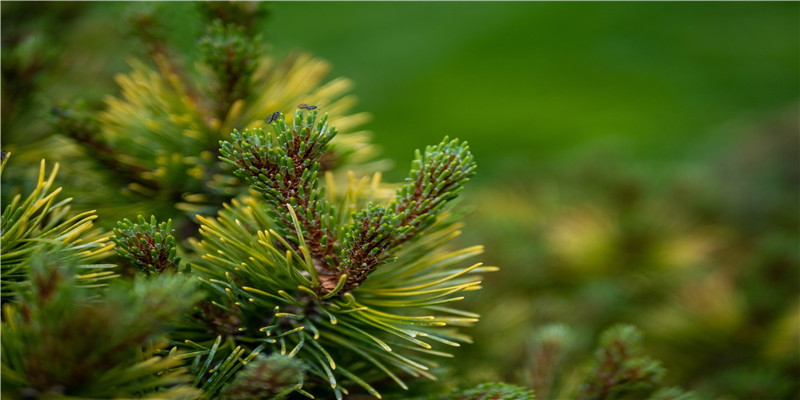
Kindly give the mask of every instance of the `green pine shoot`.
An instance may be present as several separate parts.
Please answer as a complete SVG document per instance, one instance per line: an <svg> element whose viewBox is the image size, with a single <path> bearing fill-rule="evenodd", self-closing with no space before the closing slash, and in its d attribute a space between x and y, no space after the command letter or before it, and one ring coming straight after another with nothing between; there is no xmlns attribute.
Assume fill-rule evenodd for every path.
<svg viewBox="0 0 800 400"><path fill-rule="evenodd" d="M115 251L129 261L138 269L146 274L160 274L166 271L178 272L180 258L176 257L177 250L176 241L173 235L172 220L166 222L158 223L155 216L151 216L150 222L147 222L143 216L139 216L136 224L127 219L118 222L118 227L114 229L114 236L110 239L117 244Z"/></svg>
<svg viewBox="0 0 800 400"><path fill-rule="evenodd" d="M93 221L98 217L91 211L75 214L71 213L70 204L71 198L58 200L61 188L53 188L53 184L59 169L59 164L55 164L48 177L46 173L44 160L42 160L36 185L32 192L23 200L20 194L15 195L10 203L4 207L0 223L2 230L1 242L2 276L0 280L3 302L7 301L18 285L26 285L30 267L27 260L39 247L40 243L51 243L58 246L58 252L65 258L77 257L80 266L77 277L83 285L95 285L117 276L112 270L114 265L96 263L111 254L112 244L98 232L93 229ZM0 173L5 169L11 155L10 153L3 158Z"/></svg>
<svg viewBox="0 0 800 400"><path fill-rule="evenodd" d="M325 174L324 185L318 174L328 143L336 133L327 116L297 111L291 123L281 115L273 124L273 133L258 129L233 132L231 141L221 142L221 159L237 167L238 176L248 180L261 197L236 199L214 218L200 217L202 240L192 245L204 259L191 267L211 293L211 310L205 310L206 320L188 340L197 355L196 365L218 365L196 369L199 385L213 394L226 378L220 370L237 368L261 352L276 352L304 360L310 376L299 393L319 393L318 385L326 384L338 399L357 387L380 398L376 384L389 379L406 389L406 377L436 379L431 370L438 365L434 358L452 356L439 347L459 345L470 340L455 328L477 322L478 315L451 307L451 303L463 300L462 292L480 289L480 280L473 274L495 270L480 264L464 265L464 260L483 252L480 246L454 251L443 250L442 246L459 234L459 226L443 206L456 196L476 167L465 143L447 140L418 153L408 182L392 196L380 185L379 175L351 181L344 190L335 187L331 174ZM209 329L218 334L216 340L205 333ZM213 317L223 312L233 318Z"/></svg>

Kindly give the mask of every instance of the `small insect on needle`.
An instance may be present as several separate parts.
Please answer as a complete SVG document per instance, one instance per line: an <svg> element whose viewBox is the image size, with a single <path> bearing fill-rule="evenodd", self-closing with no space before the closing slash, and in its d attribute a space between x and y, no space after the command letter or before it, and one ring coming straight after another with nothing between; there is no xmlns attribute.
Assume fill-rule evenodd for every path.
<svg viewBox="0 0 800 400"><path fill-rule="evenodd" d="M277 111L273 113L265 118L265 122L266 124L270 124L275 121L280 117L280 111Z"/></svg>
<svg viewBox="0 0 800 400"><path fill-rule="evenodd" d="M308 110L312 110L317 109L317 106L306 104L302 104L298 105L298 108Z"/></svg>

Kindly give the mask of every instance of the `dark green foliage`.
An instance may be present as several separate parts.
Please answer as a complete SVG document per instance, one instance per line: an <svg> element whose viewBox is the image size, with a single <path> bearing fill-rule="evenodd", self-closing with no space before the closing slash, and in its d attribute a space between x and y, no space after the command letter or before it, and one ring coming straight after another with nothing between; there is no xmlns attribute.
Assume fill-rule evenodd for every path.
<svg viewBox="0 0 800 400"><path fill-rule="evenodd" d="M534 400L534 394L532 390L527 389L517 386L501 383L483 383L474 388L465 390L455 391L447 395L429 399L442 400Z"/></svg>
<svg viewBox="0 0 800 400"><path fill-rule="evenodd" d="M618 325L607 330L602 334L593 365L580 389L579 400L605 400L629 398L640 398L645 394L653 391L665 373L659 362L644 355L642 349L642 335L635 327L628 325Z"/></svg>
<svg viewBox="0 0 800 400"><path fill-rule="evenodd" d="M200 40L199 44L204 61L212 70L216 79L214 86L215 115L222 121L225 117L228 110L236 99L245 99L249 94L252 86L250 81L261 56L258 38L245 38L245 28L232 24L225 24L218 19L209 28L205 36Z"/></svg>
<svg viewBox="0 0 800 400"><path fill-rule="evenodd" d="M146 274L159 274L169 271L178 272L180 260L177 255L176 239L173 235L172 220L166 222L158 223L155 216L151 216L150 222L147 222L143 216L138 216L138 223L134 223L127 219L118 222L118 227L113 230L115 236L110 239L117 244L115 251L129 261L138 269Z"/></svg>
<svg viewBox="0 0 800 400"><path fill-rule="evenodd" d="M252 2L230 1L210 1L198 3L198 8L202 15L210 22L217 20L226 25L235 24L242 28L249 35L253 34L257 27L269 17L268 2Z"/></svg>
<svg viewBox="0 0 800 400"><path fill-rule="evenodd" d="M537 330L533 339L530 361L530 383L538 397L544 399L553 398L556 393L552 393L562 378L565 360L570 352L574 350L574 333L564 325L547 325Z"/></svg>
<svg viewBox="0 0 800 400"><path fill-rule="evenodd" d="M177 368L182 362L174 352L164 356L157 355L164 347L163 335L170 330L170 321L200 297L194 284L181 275L149 280L137 280L131 283L116 279L107 290L101 292L76 285L76 260L65 259L56 247L40 246L30 259L30 289L19 293L19 300L3 307L2 371L3 393L16 396L50 397L62 395L88 398L147 397L157 391L164 391L164 396L172 398L194 397L195 391L184 384L189 378Z"/></svg>
<svg viewBox="0 0 800 400"><path fill-rule="evenodd" d="M39 33L26 35L16 32L3 30L2 65L0 71L3 79L2 92L2 130L8 134L16 127L12 122L28 117L32 114L31 109L37 105L35 95L39 86L43 84L41 72L57 53L48 43L48 35Z"/></svg>
<svg viewBox="0 0 800 400"><path fill-rule="evenodd" d="M305 366L300 360L279 354L273 354L269 356L260 355L250 361L242 371L238 373L233 381L224 387L220 394L220 400L258 400L279 399L299 388L303 385Z"/></svg>

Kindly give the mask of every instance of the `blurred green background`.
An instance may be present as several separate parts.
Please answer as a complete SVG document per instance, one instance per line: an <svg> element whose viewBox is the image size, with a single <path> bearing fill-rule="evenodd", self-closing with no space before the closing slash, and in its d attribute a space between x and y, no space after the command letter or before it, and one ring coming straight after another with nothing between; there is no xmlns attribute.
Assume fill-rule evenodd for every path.
<svg viewBox="0 0 800 400"><path fill-rule="evenodd" d="M463 244L486 243L486 263L503 267L471 302L486 318L474 330L477 344L463 350L464 362L452 366L464 382L497 379L530 384L528 351L535 331L547 323L563 323L577 331L576 360L591 347L598 331L616 322L631 322L646 331L648 347L670 370L669 380L712 398L798 398L800 323L798 240L798 129L800 6L797 2L677 3L565 3L275 2L261 31L276 55L306 50L333 63L332 77L343 76L356 81L357 111L367 111L374 117L367 127L396 168L386 172L390 181L401 179L415 149L449 135L469 140L480 168L462 204L470 208ZM149 8L156 10L173 45L196 59L199 54L195 43L205 26L192 3L2 3L3 58L3 145L26 146L26 140L45 137L50 128L43 117L58 100L80 98L98 107L105 96L118 93L112 77L129 70L125 60L145 53L123 22L132 9ZM14 75L14 64L32 41L45 42L47 50L31 76Z"/></svg>
<svg viewBox="0 0 800 400"><path fill-rule="evenodd" d="M332 76L346 76L357 82L354 92L360 99L359 109L374 114L370 127L387 157L405 165L415 148L449 134L469 140L482 162L480 180L490 181L524 169L526 175L545 164L564 161L599 147L613 149L625 160L670 168L675 164L702 160L731 139L730 126L786 106L798 97L798 6L793 3L641 3L623 4L490 2L446 3L396 2L372 3L282 2L271 5L272 16L261 30L278 55L301 49L333 62ZM36 31L54 44L50 62L60 70L41 85L51 101L78 95L96 101L115 90L113 75L127 71L126 57L141 56L142 48L130 35L123 19L131 10L148 6L160 10L170 41L196 58L199 53L194 43L204 29L199 13L191 3L139 4L101 3L47 3L34 7L12 2L3 6L4 36ZM60 86L69 81L71 91ZM402 171L389 175L400 179Z"/></svg>

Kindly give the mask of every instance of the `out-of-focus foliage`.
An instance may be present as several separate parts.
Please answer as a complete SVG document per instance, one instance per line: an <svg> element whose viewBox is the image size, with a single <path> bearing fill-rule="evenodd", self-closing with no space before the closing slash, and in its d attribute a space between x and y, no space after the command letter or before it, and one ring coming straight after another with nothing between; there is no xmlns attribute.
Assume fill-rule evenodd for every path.
<svg viewBox="0 0 800 400"><path fill-rule="evenodd" d="M179 238L194 233L180 214L215 213L218 202L240 193L243 182L232 180L216 160L215 143L234 129L262 127L267 114L302 103L319 104L341 116L352 104L349 96L341 97L342 107L307 96L332 66L306 56L290 56L285 63L274 61L298 47L333 61L335 75L354 76L360 85L353 90L377 119L371 126L389 156L401 162L433 131L455 134L469 140L483 170L465 201L475 208L464 243L486 243L488 262L504 268L483 283L490 295L469 306L482 314L482 322L471 331L477 342L460 350L455 363L441 362L435 373L449 387L470 387L478 382L503 380L537 389L537 398L558 398L548 388L565 386L577 394L581 375L542 369L542 354L561 354L551 361L562 367L586 360L602 331L619 322L633 323L645 332L644 348L668 370L664 384L684 387L706 398L797 398L800 332L798 286L798 88L800 27L798 3L650 3L646 4L470 3L218 3L189 4L57 3L32 4L2 3L3 150L14 150L16 171L3 172L3 207L16 193L33 193L37 162L44 156L61 162L64 190L83 209L97 208L103 226L139 214L175 219ZM237 24L247 38L259 35L271 41L263 86L224 85L228 71L204 67L203 57L224 57L226 45L252 55L229 27ZM685 400L689 395L677 389L661 389L652 398ZM62 134L52 138L48 114L55 103ZM337 99L346 92L340 79L321 98ZM222 22L209 32L203 51L196 41L214 18ZM210 321L235 330L234 321L209 311ZM226 93L250 91L241 108ZM284 81L304 88L284 99ZM241 75L250 75L249 62L238 58ZM346 169L370 158L366 155L339 166ZM85 97L83 107L58 101ZM189 138L188 143L164 141L160 136ZM352 145L365 146L364 137L354 135ZM790 110L776 120L771 114L788 106ZM132 54L148 61L125 64ZM401 177L402 171L388 171L388 177ZM92 136L114 140L92 142Z"/></svg>
<svg viewBox="0 0 800 400"><path fill-rule="evenodd" d="M516 386L500 383L485 383L474 388L462 390L455 390L447 395L439 397L430 397L431 400L523 400L534 400L534 394L531 390Z"/></svg>
<svg viewBox="0 0 800 400"><path fill-rule="evenodd" d="M2 327L2 366L3 398L124 398L136 397L156 399L160 398L189 399L198 397L199 392L187 384L190 379L182 365L181 357L173 352L159 356L166 345L163 335L169 331L171 320L198 299L196 287L184 277L175 276L154 280L138 280L132 283L117 279L107 291L99 291L79 285L77 259L66 259L56 245L41 245L29 259L29 286L17 292L17 302L4 304Z"/></svg>
<svg viewBox="0 0 800 400"><path fill-rule="evenodd" d="M665 371L658 362L644 355L641 346L642 337L636 328L628 325L621 325L610 328L601 335L600 342L593 361L590 366L576 398L582 400L622 399L627 398L635 399L644 397L653 392L665 373Z"/></svg>
<svg viewBox="0 0 800 400"><path fill-rule="evenodd" d="M800 278L800 260L797 247L800 224L795 213L800 184L797 164L798 132L795 108L750 126L715 157L704 162L707 167L658 178L605 162L607 156L534 185L483 193L479 204L494 204L493 208L477 208L470 222L496 232L486 237L489 260L505 267L487 283L498 304L482 310L487 323L478 326L477 341L490 343L467 351L479 350L474 356L492 360L491 364L504 366L492 372L463 370L477 380L506 378L531 383L534 387L553 378L537 367L534 354L543 344L535 327L551 323L564 323L573 328L568 338L576 355L586 351L593 335L616 321L633 322L644 330L648 339L645 347L671 371L664 381L694 390L702 397L731 396L738 398L790 398L799 391L794 377L800 368L798 357L797 283ZM503 341L490 341L498 329L509 333ZM528 345L531 353L514 352Z"/></svg>
<svg viewBox="0 0 800 400"><path fill-rule="evenodd" d="M252 360L241 373L237 374L235 379L231 383L224 387L220 394L220 399L227 400L257 400L280 399L303 386L305 366L299 359L279 354L274 354L268 357L259 356Z"/></svg>

